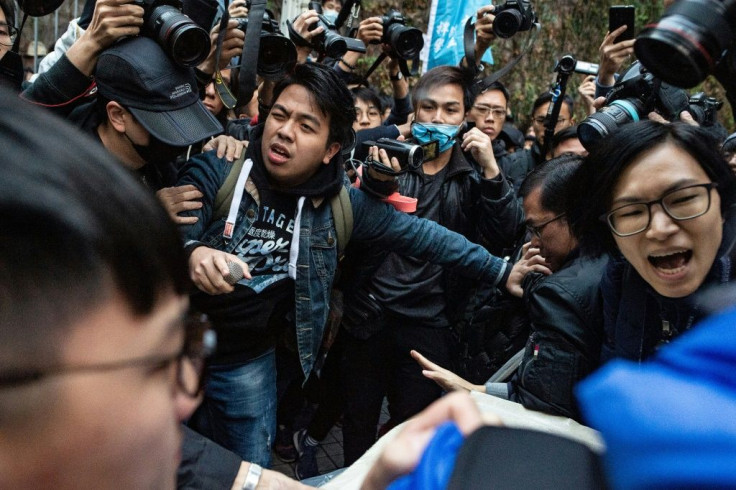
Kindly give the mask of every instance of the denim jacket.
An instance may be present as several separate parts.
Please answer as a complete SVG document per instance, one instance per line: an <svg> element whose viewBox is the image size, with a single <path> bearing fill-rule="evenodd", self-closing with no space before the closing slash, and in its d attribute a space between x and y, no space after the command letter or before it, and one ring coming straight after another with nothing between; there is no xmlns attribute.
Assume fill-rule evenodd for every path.
<svg viewBox="0 0 736 490"><path fill-rule="evenodd" d="M402 213L357 189L349 188L354 222L351 241L365 242L373 246L437 263L475 280L482 280L497 285L508 276L507 265L502 259L492 256L483 248L433 222ZM306 377L311 372L320 347L329 310L330 294L338 263L337 238L329 200L325 197L307 199L302 210L295 288L295 312L296 334L300 363ZM218 190L224 182L232 166L226 160L217 158L213 151L193 157L181 170L178 185L192 184L203 193L202 207L185 214L198 217L197 223L183 227L182 231L188 248L199 243L231 254L257 218L260 201L259 194L252 181L248 179L231 240L223 238L225 217L212 221L213 203ZM259 139L250 144L261 144Z"/></svg>

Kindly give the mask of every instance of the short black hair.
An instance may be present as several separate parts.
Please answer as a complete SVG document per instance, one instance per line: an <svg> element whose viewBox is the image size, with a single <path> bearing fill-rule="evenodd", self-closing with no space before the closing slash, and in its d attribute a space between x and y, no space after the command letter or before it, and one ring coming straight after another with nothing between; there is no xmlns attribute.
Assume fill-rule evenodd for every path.
<svg viewBox="0 0 736 490"><path fill-rule="evenodd" d="M453 84L460 86L463 93L463 112L469 110L472 104L469 86L469 81L466 72L457 66L443 65L434 68L425 73L416 84L412 93L412 105L416 111L419 106L419 102L428 96L429 91L437 87Z"/></svg>
<svg viewBox="0 0 736 490"><path fill-rule="evenodd" d="M573 177L582 164L583 158L577 155L564 155L548 160L528 174L522 183L519 190L519 196L523 199L541 186L540 203L543 208L555 214L561 214L567 212L568 202L572 193L572 187Z"/></svg>
<svg viewBox="0 0 736 490"><path fill-rule="evenodd" d="M545 104L552 101L554 95L550 92L545 92L536 99L533 104L532 110L532 114L540 107ZM573 114L574 106L574 102L572 98L567 94L563 98L563 102L568 105L569 110L571 117Z"/></svg>
<svg viewBox="0 0 736 490"><path fill-rule="evenodd" d="M367 103L372 104L382 113L383 113L385 107L380 97L373 89L364 87L357 87L350 90L352 94L354 99L360 99Z"/></svg>
<svg viewBox="0 0 736 490"><path fill-rule="evenodd" d="M616 250L615 242L607 225L598 218L608 211L613 190L625 169L642 154L664 144L671 144L689 153L698 163L711 180L718 184L717 191L721 200L721 210L725 219L728 210L736 201L736 178L721 155L718 141L712 138L708 130L679 122L664 124L651 121L642 121L623 125L594 147L575 176L574 192L567 211L573 231L580 243L582 253L593 256Z"/></svg>
<svg viewBox="0 0 736 490"><path fill-rule="evenodd" d="M510 95L507 88L500 81L496 81L491 84L485 89L481 92L475 95L471 90L471 97L470 106L474 103L476 98L480 95L484 93L496 90L501 92L505 99L507 106L510 100Z"/></svg>
<svg viewBox="0 0 736 490"><path fill-rule="evenodd" d="M185 294L189 287L186 258L175 226L151 192L97 142L62 120L3 91L0 95L0 146L3 150L3 171L0 175L0 337L0 370L25 367L17 364L26 361L52 364L59 353L55 350L69 325L116 294L120 294L135 315L148 315L166 293Z"/></svg>
<svg viewBox="0 0 736 490"><path fill-rule="evenodd" d="M563 129L555 133L552 139L550 150L551 152L564 141L572 139L578 139L577 129L578 125L574 125Z"/></svg>
<svg viewBox="0 0 736 490"><path fill-rule="evenodd" d="M325 116L329 116L329 134L326 147L335 142L340 143L344 149L351 139L352 125L356 118L353 97L347 87L334 70L319 63L305 63L296 65L293 70L278 82L274 88L272 101L276 102L283 91L290 85L300 85L313 95L316 105Z"/></svg>

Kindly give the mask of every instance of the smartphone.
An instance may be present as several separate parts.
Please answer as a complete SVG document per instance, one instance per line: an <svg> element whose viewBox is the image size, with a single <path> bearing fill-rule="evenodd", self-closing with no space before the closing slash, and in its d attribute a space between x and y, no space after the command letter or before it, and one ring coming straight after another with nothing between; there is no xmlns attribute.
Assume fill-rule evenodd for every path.
<svg viewBox="0 0 736 490"><path fill-rule="evenodd" d="M614 40L614 43L620 42L626 40L634 39L635 15L635 7L632 5L616 5L609 8L609 32L612 32L625 24L628 28Z"/></svg>

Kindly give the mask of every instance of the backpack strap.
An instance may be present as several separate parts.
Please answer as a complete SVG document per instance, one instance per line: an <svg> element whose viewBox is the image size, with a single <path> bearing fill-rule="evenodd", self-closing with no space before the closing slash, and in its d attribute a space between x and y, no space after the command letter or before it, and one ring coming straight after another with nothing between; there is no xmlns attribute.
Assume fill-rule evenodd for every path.
<svg viewBox="0 0 736 490"><path fill-rule="evenodd" d="M213 221L227 216L229 211L230 205L234 196L236 184L245 160L246 155L246 151L242 151L241 157L234 161L232 165L229 173L225 181L218 191L213 204Z"/></svg>
<svg viewBox="0 0 736 490"><path fill-rule="evenodd" d="M331 198L330 203L332 210L337 236L338 256L341 259L344 254L345 248L350 240L353 228L353 218L352 207L347 188L342 186L340 192Z"/></svg>

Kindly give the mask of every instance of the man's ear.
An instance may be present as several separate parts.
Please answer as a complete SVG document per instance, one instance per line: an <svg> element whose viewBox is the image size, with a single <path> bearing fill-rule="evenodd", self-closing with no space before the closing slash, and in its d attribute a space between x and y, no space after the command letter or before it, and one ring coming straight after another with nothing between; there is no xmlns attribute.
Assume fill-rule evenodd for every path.
<svg viewBox="0 0 736 490"><path fill-rule="evenodd" d="M332 142L327 148L325 155L323 159L323 164L329 164L330 161L340 149L341 145L336 142Z"/></svg>
<svg viewBox="0 0 736 490"><path fill-rule="evenodd" d="M117 131L124 134L126 127L125 116L129 112L117 102L113 101L109 101L106 107L108 120L111 126Z"/></svg>

